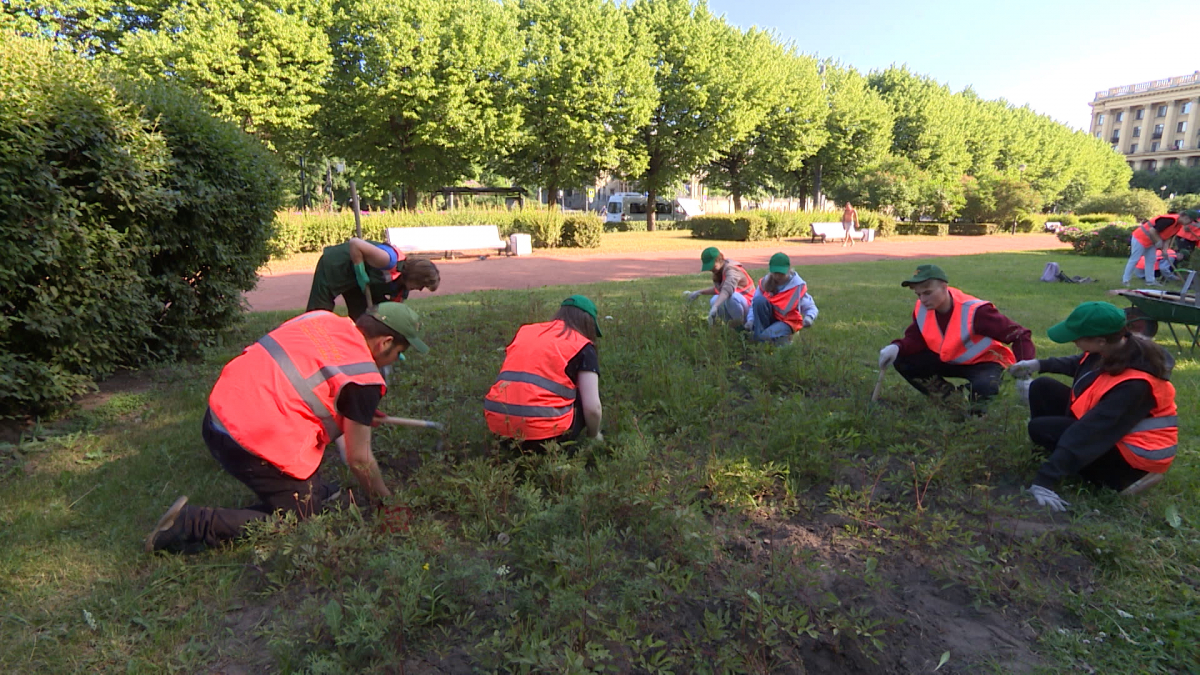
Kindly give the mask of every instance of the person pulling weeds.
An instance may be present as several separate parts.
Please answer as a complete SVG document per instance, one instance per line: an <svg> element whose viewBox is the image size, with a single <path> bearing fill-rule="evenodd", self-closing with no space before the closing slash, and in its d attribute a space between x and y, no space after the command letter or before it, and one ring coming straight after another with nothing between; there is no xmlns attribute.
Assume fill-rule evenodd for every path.
<svg viewBox="0 0 1200 675"><path fill-rule="evenodd" d="M813 297L808 293L806 282L791 267L790 259L785 253L779 252L770 257L769 273L761 279L752 299L750 315L747 319L746 327L754 341L786 344L798 332L813 325L819 313Z"/></svg>
<svg viewBox="0 0 1200 675"><path fill-rule="evenodd" d="M710 310L708 316L710 324L719 318L737 329L743 327L749 314L751 301L755 292L754 280L740 263L727 259L715 246L704 249L701 255L702 271L711 271L713 287L692 291L685 291L684 295L690 303L702 295L710 296Z"/></svg>
<svg viewBox="0 0 1200 675"><path fill-rule="evenodd" d="M226 365L213 388L201 430L208 450L225 471L243 483L259 498L259 504L241 509L189 506L187 496L180 496L158 521L144 542L146 551L177 550L200 544L214 546L240 536L248 523L273 517L278 512L295 512L301 519L319 511L341 493L317 474L327 445L338 440L344 447L345 461L369 500L379 501L391 496L371 450L371 429L377 422L377 407L387 388L379 369L394 363L405 350L429 351L420 335L418 317L413 310L399 303L383 302L354 321L323 310L302 314L262 337Z"/></svg>
<svg viewBox="0 0 1200 675"><path fill-rule="evenodd" d="M879 367L881 371L891 365L915 388L923 394L947 397L958 390L943 378L949 377L966 379L965 388L976 407L997 394L1004 369L1019 360L1033 359L1036 354L1030 331L1001 314L992 303L971 296L949 285L946 273L938 265L920 265L911 278L900 283L917 295L912 321L902 337L880 350Z"/></svg>
<svg viewBox="0 0 1200 675"><path fill-rule="evenodd" d="M342 295L351 319L356 319L368 309L367 292L376 304L385 301L403 302L413 290L437 291L440 281L440 274L436 266L427 259L406 260L405 255L390 244L352 238L346 243L325 247L315 269L306 311L324 310L333 311L337 297Z"/></svg>
<svg viewBox="0 0 1200 675"><path fill-rule="evenodd" d="M1018 362L1008 369L1014 377L1029 377L1040 372L1073 377L1071 387L1047 376L1032 381L1029 392L1030 418L1028 429L1030 439L1048 454L1029 490L1039 504L1062 512L1069 504L1053 491L1060 479L1074 474L1127 496L1138 494L1160 482L1174 459L1178 437L1174 386L1170 382L1169 354L1149 339L1129 331L1125 312L1106 302L1086 302L1076 307L1066 319L1050 328L1047 335L1056 343L1072 342L1084 352L1078 355Z"/></svg>
<svg viewBox="0 0 1200 675"><path fill-rule="evenodd" d="M507 348L505 358L496 381L484 399L484 412L488 428L499 437L517 442L524 451L539 451L549 442L565 443L576 440L585 430L588 437L601 440L602 407L598 382L599 368L596 340L600 335L595 304L583 295L573 295L564 300L553 318L547 322L522 325Z"/></svg>

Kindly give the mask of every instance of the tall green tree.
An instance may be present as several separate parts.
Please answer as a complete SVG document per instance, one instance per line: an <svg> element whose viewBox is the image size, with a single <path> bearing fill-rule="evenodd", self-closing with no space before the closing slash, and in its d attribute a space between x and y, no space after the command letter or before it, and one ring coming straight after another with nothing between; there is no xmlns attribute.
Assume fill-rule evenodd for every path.
<svg viewBox="0 0 1200 675"><path fill-rule="evenodd" d="M781 189L783 176L802 167L804 160L815 154L829 138L824 122L829 113L815 59L795 53L794 47L780 43L762 31L751 30L742 35L741 70L745 73L748 95L744 121L757 120L755 128L741 140L733 143L708 164L706 181L730 192L735 211L741 211L743 195Z"/></svg>
<svg viewBox="0 0 1200 675"><path fill-rule="evenodd" d="M116 53L121 37L137 31L157 30L162 11L174 3L169 0L5 0L0 6L0 34L12 32L25 37L32 37L53 41L56 47L88 56Z"/></svg>
<svg viewBox="0 0 1200 675"><path fill-rule="evenodd" d="M935 177L957 179L969 169L971 160L967 145L967 128L965 124L967 105L961 97L955 97L948 88L928 78L914 74L906 66L894 67L870 74L869 83L891 105L894 118L892 138L892 154L909 158L918 167L929 172Z"/></svg>
<svg viewBox="0 0 1200 675"><path fill-rule="evenodd" d="M341 155L370 167L380 186L404 185L406 207L416 208L419 193L457 182L504 152L516 138L522 116L519 105L509 97L508 84L513 81L521 47L512 10L489 0L461 0L452 4L430 0L337 0L329 33L335 63L322 105L320 136L331 155Z"/></svg>
<svg viewBox="0 0 1200 675"><path fill-rule="evenodd" d="M592 184L601 173L623 167L635 173L645 168L645 152L627 152L633 132L646 125L657 95L648 59L649 45L632 40L621 9L608 0L525 0L519 6L518 17L523 49L513 85L513 99L524 112L520 136L503 164L508 174L522 183L545 186L550 206L556 205L559 187Z"/></svg>

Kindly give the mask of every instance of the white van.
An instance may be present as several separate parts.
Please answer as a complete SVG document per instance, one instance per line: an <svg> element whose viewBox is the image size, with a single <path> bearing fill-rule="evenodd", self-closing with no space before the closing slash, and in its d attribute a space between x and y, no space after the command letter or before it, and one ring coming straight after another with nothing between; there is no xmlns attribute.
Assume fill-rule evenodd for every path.
<svg viewBox="0 0 1200 675"><path fill-rule="evenodd" d="M647 198L643 193L616 193L608 199L606 211L606 222L613 223L632 221L646 220ZM661 220L684 220L689 217L702 214L696 200L668 200L659 196L657 200L656 217ZM685 201L690 203L684 205Z"/></svg>

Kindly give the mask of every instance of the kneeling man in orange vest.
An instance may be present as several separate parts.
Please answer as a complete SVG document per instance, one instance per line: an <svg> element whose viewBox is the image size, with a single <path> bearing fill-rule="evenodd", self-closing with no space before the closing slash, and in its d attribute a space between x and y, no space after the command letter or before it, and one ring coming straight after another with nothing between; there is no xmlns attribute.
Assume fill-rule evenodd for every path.
<svg viewBox="0 0 1200 675"><path fill-rule="evenodd" d="M1078 306L1064 321L1048 329L1049 337L1056 343L1074 342L1084 353L1071 356L1018 362L1009 369L1013 377L1027 378L1038 372L1072 376L1071 387L1047 376L1034 379L1029 390L1030 419L1027 430L1032 441L1043 448L1048 455L1029 489L1040 504L1061 512L1068 504L1053 491L1059 480L1073 474L1131 496L1159 483L1175 457L1178 434L1174 386L1168 381L1171 361L1167 352L1149 339L1128 331L1125 312L1106 302L1087 302Z"/></svg>
<svg viewBox="0 0 1200 675"><path fill-rule="evenodd" d="M265 335L226 365L212 390L201 431L208 449L223 469L255 492L260 504L239 509L188 506L186 495L178 498L146 538L145 550L179 549L202 543L211 546L239 537L247 523L268 518L280 511L295 512L302 518L316 512L340 490L322 481L317 472L327 445L344 437L345 460L369 499L390 497L371 449L371 427L376 424L377 408L386 388L380 369L395 362L410 347L420 353L429 351L420 335L417 314L402 303L383 302L355 321L324 310L306 312Z"/></svg>
<svg viewBox="0 0 1200 675"><path fill-rule="evenodd" d="M576 440L585 429L588 437L603 440L600 428L602 413L598 381L598 357L595 341L601 334L597 322L597 309L591 300L581 295L573 295L562 302L558 311L549 322L522 325L506 350L506 356L496 381L485 397L483 407L488 428L499 437L516 441L525 451L538 451L551 441L562 443Z"/></svg>
<svg viewBox="0 0 1200 675"><path fill-rule="evenodd" d="M976 298L948 285L947 274L937 265L920 265L912 277L901 285L911 288L918 298L913 311L913 320L902 339L894 341L880 351L879 366L881 370L891 365L915 388L923 393L947 397L957 390L943 378L950 377L967 379L966 389L975 403L997 395L1004 370L1018 359L1033 359L1036 353L1029 330L1012 321L999 312L992 303Z"/></svg>

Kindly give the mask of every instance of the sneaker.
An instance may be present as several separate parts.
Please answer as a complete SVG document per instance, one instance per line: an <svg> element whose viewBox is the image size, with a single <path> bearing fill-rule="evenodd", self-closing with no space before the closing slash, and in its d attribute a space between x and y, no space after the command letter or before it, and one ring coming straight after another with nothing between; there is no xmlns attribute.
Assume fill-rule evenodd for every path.
<svg viewBox="0 0 1200 675"><path fill-rule="evenodd" d="M180 496L160 518L145 540L145 552L150 553L164 549L178 542L182 534L182 526L177 526L177 518L188 500L188 496Z"/></svg>
<svg viewBox="0 0 1200 675"><path fill-rule="evenodd" d="M1147 474L1120 492L1120 496L1134 496L1143 492L1164 480L1166 474L1160 473L1147 473Z"/></svg>

